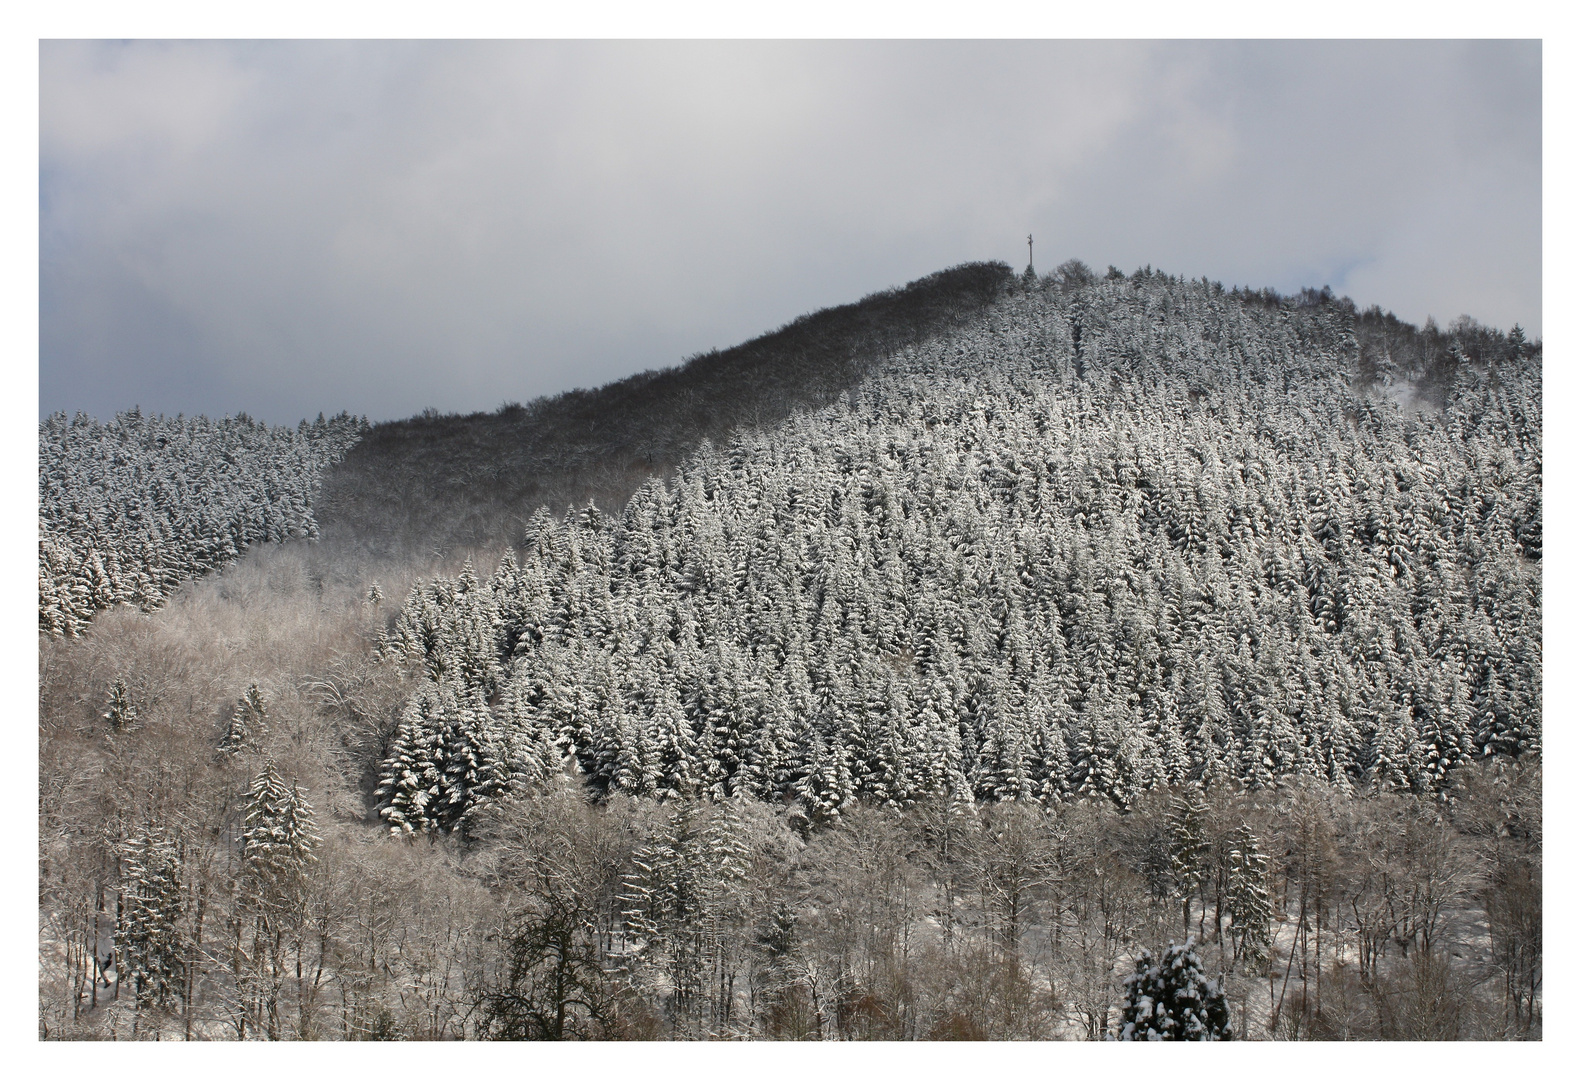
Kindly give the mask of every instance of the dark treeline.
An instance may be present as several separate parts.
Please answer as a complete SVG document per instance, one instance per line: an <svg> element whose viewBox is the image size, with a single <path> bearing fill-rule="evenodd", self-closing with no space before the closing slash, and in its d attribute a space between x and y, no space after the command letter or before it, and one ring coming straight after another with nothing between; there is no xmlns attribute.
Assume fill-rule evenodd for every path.
<svg viewBox="0 0 1581 1080"><path fill-rule="evenodd" d="M534 508L596 502L616 508L650 476L677 467L704 439L722 440L739 427L772 427L798 408L822 406L859 381L874 363L905 345L921 341L976 314L1002 294L1013 275L1003 263L972 263L946 270L853 303L819 311L736 347L699 355L676 367L645 372L596 389L574 391L465 416L430 414L376 425L326 480L319 513L327 543L348 545L381 556L427 556L433 551L515 544Z"/></svg>

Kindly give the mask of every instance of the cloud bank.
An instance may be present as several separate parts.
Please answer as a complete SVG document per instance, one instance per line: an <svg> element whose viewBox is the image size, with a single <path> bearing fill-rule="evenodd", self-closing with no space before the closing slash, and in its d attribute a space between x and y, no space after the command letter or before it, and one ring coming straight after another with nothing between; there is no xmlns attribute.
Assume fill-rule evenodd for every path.
<svg viewBox="0 0 1581 1080"><path fill-rule="evenodd" d="M238 412L282 423L344 408L380 420L432 408L469 411L608 380L766 332L799 315L974 258L1024 264L1029 231L1042 271L1069 257L1288 290L1322 284L1415 321L1461 315L1541 334L1541 51L1537 42L897 42L893 43L457 42L44 43L41 47L41 410Z"/></svg>

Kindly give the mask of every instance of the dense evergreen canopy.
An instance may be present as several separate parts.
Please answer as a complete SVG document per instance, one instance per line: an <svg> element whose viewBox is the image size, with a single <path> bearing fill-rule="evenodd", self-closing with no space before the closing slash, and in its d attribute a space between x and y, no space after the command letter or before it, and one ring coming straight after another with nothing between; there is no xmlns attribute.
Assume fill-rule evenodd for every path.
<svg viewBox="0 0 1581 1080"><path fill-rule="evenodd" d="M649 481L614 520L590 506L557 522L541 512L490 579L467 571L414 589L388 635L384 653L421 669L434 685L413 699L382 777L383 815L400 829L452 828L473 798L552 771L563 753L600 788L637 795L796 798L815 821L835 819L857 799L900 806L931 793L988 800L1099 797L1125 807L1146 789L1189 780L1264 788L1304 774L1347 787L1430 790L1464 759L1540 748L1541 352L1463 319L1447 332L1415 329L1319 292L1288 300L1145 271L1099 279L1068 273L1012 295L971 323L900 352L834 405L703 448L669 482Z"/></svg>

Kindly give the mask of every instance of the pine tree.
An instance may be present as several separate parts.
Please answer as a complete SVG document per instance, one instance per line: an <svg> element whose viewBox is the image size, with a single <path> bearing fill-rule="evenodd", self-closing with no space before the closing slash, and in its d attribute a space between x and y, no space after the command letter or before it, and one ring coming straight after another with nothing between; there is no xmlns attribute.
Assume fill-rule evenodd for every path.
<svg viewBox="0 0 1581 1080"><path fill-rule="evenodd" d="M186 952L181 927L184 900L180 852L175 840L165 829L149 824L127 839L121 846L122 890L122 913L116 929L116 944L121 980L132 982L138 1003L163 1004L179 990L185 976Z"/></svg>
<svg viewBox="0 0 1581 1080"><path fill-rule="evenodd" d="M701 767L697 759L695 732L682 707L674 678L667 673L659 676L648 700L658 770L657 793L661 798L689 798L699 793Z"/></svg>
<svg viewBox="0 0 1581 1080"><path fill-rule="evenodd" d="M133 696L125 679L117 677L110 685L107 695L105 711L101 714L110 724L112 730L119 732L128 730L136 723L140 711L139 704Z"/></svg>
<svg viewBox="0 0 1581 1080"><path fill-rule="evenodd" d="M1233 1038L1228 1008L1218 982L1207 978L1193 948L1194 939L1188 937L1184 945L1171 944L1158 961L1145 949L1135 961L1135 972L1124 979L1126 999L1121 1008L1117 1041L1227 1041Z"/></svg>
<svg viewBox="0 0 1581 1080"><path fill-rule="evenodd" d="M1236 960L1256 964L1268 955L1270 947L1270 926L1272 918L1272 907L1268 892L1268 857L1261 852L1255 835L1249 826L1243 825L1232 835L1228 858L1228 890L1227 905L1231 920Z"/></svg>
<svg viewBox="0 0 1581 1080"><path fill-rule="evenodd" d="M1070 754L1072 773L1069 786L1079 795L1094 799L1108 799L1124 805L1125 793L1119 766L1119 741L1113 720L1112 709L1104 704L1091 707L1075 721L1075 731Z"/></svg>

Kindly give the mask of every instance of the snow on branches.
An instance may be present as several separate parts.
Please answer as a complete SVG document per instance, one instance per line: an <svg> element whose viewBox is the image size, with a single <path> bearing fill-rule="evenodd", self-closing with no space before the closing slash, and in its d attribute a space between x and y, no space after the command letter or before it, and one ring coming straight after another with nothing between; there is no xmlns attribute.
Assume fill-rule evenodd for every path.
<svg viewBox="0 0 1581 1080"><path fill-rule="evenodd" d="M699 450L671 481L650 480L613 520L590 508L556 521L541 511L490 579L466 572L413 589L383 649L432 681L413 703L382 776L383 815L396 827L453 827L469 802L568 761L602 789L658 797L799 799L816 820L833 820L855 799L899 806L937 792L974 800L1101 798L1125 807L1143 790L1190 781L1265 789L1305 775L1345 786L1434 790L1458 761L1536 752L1540 746L1541 376L1537 350L1472 325L1393 342L1388 372L1362 372L1379 333L1403 330L1324 295L1292 302L1149 273L1015 294L950 334L902 351L837 404Z"/></svg>

